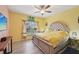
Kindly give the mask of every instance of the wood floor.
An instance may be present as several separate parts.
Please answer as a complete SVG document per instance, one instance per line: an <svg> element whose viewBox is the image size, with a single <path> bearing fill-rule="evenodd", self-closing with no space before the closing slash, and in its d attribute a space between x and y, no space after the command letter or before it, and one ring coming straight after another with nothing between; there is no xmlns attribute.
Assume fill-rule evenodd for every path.
<svg viewBox="0 0 79 59"><path fill-rule="evenodd" d="M13 50L12 54L42 54L42 53L38 47L33 44L32 40L28 40L30 41L25 41L17 42L13 43Z"/></svg>

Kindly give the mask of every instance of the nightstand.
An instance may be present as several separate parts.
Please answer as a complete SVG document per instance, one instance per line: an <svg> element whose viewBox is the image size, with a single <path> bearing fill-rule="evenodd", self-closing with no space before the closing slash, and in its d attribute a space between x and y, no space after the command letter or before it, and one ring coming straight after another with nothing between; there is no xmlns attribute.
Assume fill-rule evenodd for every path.
<svg viewBox="0 0 79 59"><path fill-rule="evenodd" d="M70 42L70 47L75 49L78 50L79 50L79 39L75 39L69 38Z"/></svg>

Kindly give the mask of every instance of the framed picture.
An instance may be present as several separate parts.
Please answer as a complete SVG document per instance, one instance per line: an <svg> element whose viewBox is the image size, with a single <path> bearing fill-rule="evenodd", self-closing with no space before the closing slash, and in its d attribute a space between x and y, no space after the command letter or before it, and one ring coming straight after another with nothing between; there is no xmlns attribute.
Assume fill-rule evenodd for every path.
<svg viewBox="0 0 79 59"><path fill-rule="evenodd" d="M4 15L0 13L0 31L8 29L7 28L7 19Z"/></svg>

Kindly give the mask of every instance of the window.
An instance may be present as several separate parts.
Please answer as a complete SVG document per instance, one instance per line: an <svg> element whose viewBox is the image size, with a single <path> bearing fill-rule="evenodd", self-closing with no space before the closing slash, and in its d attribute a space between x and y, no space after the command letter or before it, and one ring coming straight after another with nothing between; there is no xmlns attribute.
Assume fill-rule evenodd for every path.
<svg viewBox="0 0 79 59"><path fill-rule="evenodd" d="M31 18L27 18L29 19L24 23L24 26L23 33L25 33L29 35L34 34L37 30L37 24L32 16Z"/></svg>

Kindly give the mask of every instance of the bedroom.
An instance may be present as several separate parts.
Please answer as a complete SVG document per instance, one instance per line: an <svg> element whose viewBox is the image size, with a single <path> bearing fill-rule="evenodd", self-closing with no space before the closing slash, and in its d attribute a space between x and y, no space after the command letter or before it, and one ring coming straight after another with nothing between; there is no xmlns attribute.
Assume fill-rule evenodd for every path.
<svg viewBox="0 0 79 59"><path fill-rule="evenodd" d="M2 27L0 27L0 38L11 36L9 37L12 41L12 45L8 46L11 48L9 49L6 45L5 49L3 49L2 48L1 53L5 53L12 52L12 54L41 54L45 53L45 54L62 53L69 53L67 54L79 53L78 51L79 49L79 40L78 42L79 36L79 6L77 5L73 6L75 5L40 5L42 6L38 5L6 5L8 6L1 5L0 7L0 11L1 15L5 16L7 19L7 23L3 24L4 25L6 24L7 25L3 27L6 27L6 29ZM2 39L2 43L1 41L0 45L3 46L3 43L7 40ZM66 37L65 39L61 39L65 37ZM11 43L10 41L9 44ZM68 48L68 52L67 50ZM1 20L0 22L1 23ZM1 24L0 25L2 26ZM47 40L44 40L45 39ZM51 42L48 42L49 41ZM9 51L6 51L7 50Z"/></svg>

